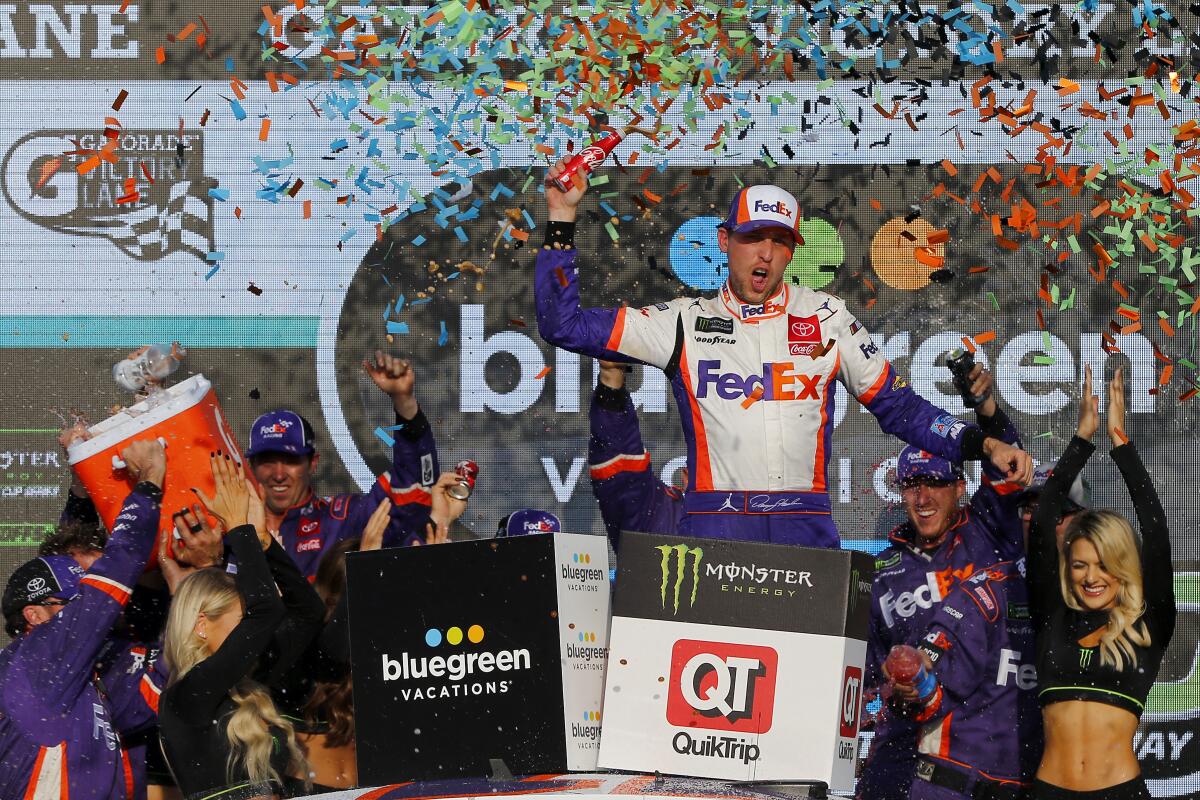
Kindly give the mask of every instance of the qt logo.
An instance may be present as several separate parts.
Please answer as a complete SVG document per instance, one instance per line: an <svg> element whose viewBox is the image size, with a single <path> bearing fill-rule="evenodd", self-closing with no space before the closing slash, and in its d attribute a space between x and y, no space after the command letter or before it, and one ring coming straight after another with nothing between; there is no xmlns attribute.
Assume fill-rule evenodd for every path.
<svg viewBox="0 0 1200 800"><path fill-rule="evenodd" d="M766 733L772 726L778 655L771 647L679 639L672 648L671 671L666 713L668 723L677 727L698 728L747 733Z"/></svg>
<svg viewBox="0 0 1200 800"><path fill-rule="evenodd" d="M441 645L443 641L452 646L456 646L462 643L464 639L464 632L461 627L454 626L447 629L444 636L440 629L430 628L425 635L425 642L430 648L435 648ZM470 625L465 632L465 639L474 644L479 644L484 640L485 632L481 625Z"/></svg>
<svg viewBox="0 0 1200 800"><path fill-rule="evenodd" d="M847 666L844 678L840 712L840 725L839 736L846 738L853 738L857 736L862 695L862 670L854 666Z"/></svg>

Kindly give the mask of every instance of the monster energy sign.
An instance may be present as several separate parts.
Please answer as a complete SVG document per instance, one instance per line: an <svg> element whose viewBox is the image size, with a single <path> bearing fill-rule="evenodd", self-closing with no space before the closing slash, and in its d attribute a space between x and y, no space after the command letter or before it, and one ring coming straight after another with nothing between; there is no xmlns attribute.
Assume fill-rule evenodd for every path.
<svg viewBox="0 0 1200 800"><path fill-rule="evenodd" d="M673 613L677 614L679 609L680 593L685 580L686 565L690 556L692 560L691 575L691 590L689 607L695 605L699 587L699 571L704 552L700 547L689 547L685 543L677 545L661 545L654 548L662 554L661 563L661 584L660 591L663 609L666 610L667 600L668 584L672 583L670 566L673 560L677 562L673 582Z"/></svg>
<svg viewBox="0 0 1200 800"><path fill-rule="evenodd" d="M614 615L628 611L629 615L681 622L705 621L718 624L845 636L844 624L833 621L848 616L857 619L859 586L865 578L868 587L872 572L870 558L846 552L710 539L690 539L629 533L623 537L618 582L622 589L615 593Z"/></svg>

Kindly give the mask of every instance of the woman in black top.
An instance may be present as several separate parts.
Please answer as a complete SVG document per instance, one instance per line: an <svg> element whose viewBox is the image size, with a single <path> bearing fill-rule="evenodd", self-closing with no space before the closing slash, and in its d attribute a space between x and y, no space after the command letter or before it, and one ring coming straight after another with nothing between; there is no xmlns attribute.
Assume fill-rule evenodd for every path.
<svg viewBox="0 0 1200 800"><path fill-rule="evenodd" d="M1057 520L1063 512L1070 487L1094 449L1089 440L1098 428L1098 399L1093 396L1090 366L1086 372L1078 429L1043 490L1031 527L1028 582L1037 627L1039 699L1043 708L1045 747L1033 793L1033 798L1091 798L1113 800L1149 797L1133 748L1133 739L1145 701L1174 630L1176 612L1169 535L1164 512L1147 471L1124 433L1124 389L1121 370L1117 370L1108 390L1107 430L1113 445L1112 455L1132 496L1142 536L1140 555L1136 536L1124 518L1112 511L1090 510L1080 513L1069 525L1060 548L1054 533Z"/></svg>
<svg viewBox="0 0 1200 800"><path fill-rule="evenodd" d="M250 678L253 674L267 681L290 667L321 628L323 604L282 548L266 533L263 506L253 485L231 461L219 454L211 459L217 492L212 499L197 491L209 512L221 520L238 569L235 575L213 568L192 573L180 585L170 610L163 648L172 675L160 701L160 735L164 753L183 795L190 800L218 797L222 800L264 800L290 795L286 774L307 775L307 768L296 744L292 726L279 714L263 684ZM261 664L259 657L269 653L269 663Z"/></svg>

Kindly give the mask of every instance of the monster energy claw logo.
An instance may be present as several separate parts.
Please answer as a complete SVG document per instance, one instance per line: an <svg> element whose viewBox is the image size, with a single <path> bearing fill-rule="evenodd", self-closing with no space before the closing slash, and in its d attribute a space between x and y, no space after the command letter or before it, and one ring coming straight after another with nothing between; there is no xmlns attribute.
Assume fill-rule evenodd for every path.
<svg viewBox="0 0 1200 800"><path fill-rule="evenodd" d="M1081 669L1087 669L1090 665L1093 653L1093 649L1084 648L1080 648L1080 658L1079 665Z"/></svg>
<svg viewBox="0 0 1200 800"><path fill-rule="evenodd" d="M699 569L703 556L703 550L698 547L689 548L686 544L673 545L664 545L654 548L661 552L661 569L662 573L660 589L663 609L665 610L667 603L667 591L670 581L670 565L674 554L678 556L673 585L673 613L678 614L681 589L685 579L685 572L688 556L692 556L692 589L688 607L694 606L697 597L699 581Z"/></svg>

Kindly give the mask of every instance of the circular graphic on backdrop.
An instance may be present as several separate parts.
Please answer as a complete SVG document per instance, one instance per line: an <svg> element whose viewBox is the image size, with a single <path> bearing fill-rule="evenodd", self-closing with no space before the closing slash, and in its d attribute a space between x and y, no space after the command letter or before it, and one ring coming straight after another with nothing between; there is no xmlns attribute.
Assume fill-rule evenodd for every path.
<svg viewBox="0 0 1200 800"><path fill-rule="evenodd" d="M908 222L905 218L894 218L885 223L876 233L870 248L872 264L877 274L887 285L900 290L918 290L930 284L930 274L941 267L945 261L945 245L941 243L931 245L927 238L937 230L932 225L920 217Z"/></svg>
<svg viewBox="0 0 1200 800"><path fill-rule="evenodd" d="M676 276L688 286L703 291L716 290L726 281L728 257L719 249L716 227L723 221L718 217L704 216L685 221L672 235L669 251L670 264ZM820 219L801 220L800 228L805 244L797 247L791 261L785 271L785 279L815 289L822 289L836 277L836 268L844 262L844 245L836 230L827 221Z"/></svg>
<svg viewBox="0 0 1200 800"><path fill-rule="evenodd" d="M719 249L716 226L723 220L714 216L702 216L685 221L672 235L669 250L670 265L676 276L684 283L693 288L705 291L718 289L726 279L727 256Z"/></svg>
<svg viewBox="0 0 1200 800"><path fill-rule="evenodd" d="M792 259L785 271L785 278L799 284L814 289L822 289L836 278L836 269L844 262L845 254L844 245L840 236L831 224L824 219L801 219L799 230L804 240L804 244L796 248Z"/></svg>

